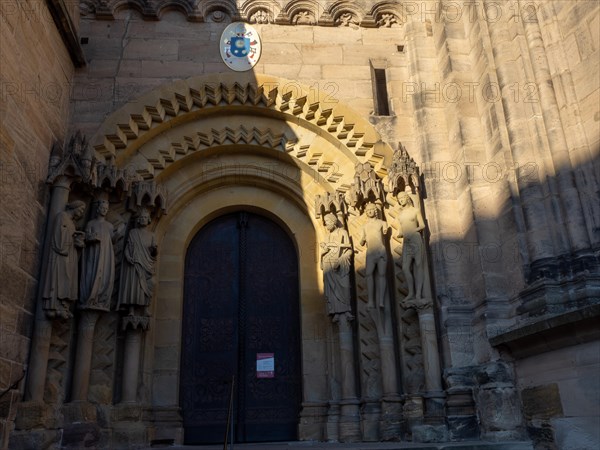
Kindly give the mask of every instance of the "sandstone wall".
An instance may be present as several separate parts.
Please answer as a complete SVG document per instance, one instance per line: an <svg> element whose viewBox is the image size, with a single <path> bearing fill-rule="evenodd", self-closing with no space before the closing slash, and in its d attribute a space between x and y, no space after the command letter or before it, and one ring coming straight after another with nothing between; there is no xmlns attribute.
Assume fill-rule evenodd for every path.
<svg viewBox="0 0 600 450"><path fill-rule="evenodd" d="M44 183L51 148L54 141L62 141L65 136L69 110L70 84L73 74L73 66L44 0L14 1L1 1L0 8L0 218L0 448L5 448L16 412L16 404L22 394L13 384L21 379L27 364L32 327L38 276L40 240L46 217L47 189Z"/></svg>
<svg viewBox="0 0 600 450"><path fill-rule="evenodd" d="M598 3L552 0L543 2L422 2L407 10L404 25L386 28L256 25L262 37L263 55L254 72L293 80L346 102L371 121L389 144L402 143L424 172L426 186L425 201L432 253L431 263L438 300L444 367L476 366L502 357L488 339L516 326L593 301L582 287L562 291L547 287L553 283L570 283L574 257L595 252L600 246L600 204L598 197L600 143ZM81 35L90 39L84 47L90 65L76 74L72 104L73 126L93 136L110 113L148 91L172 81L203 74L229 72L219 57L218 40L226 23L188 21L180 11L163 11L158 21L144 21L141 14L132 10L115 11L115 20L101 21L88 14L81 24ZM391 117L374 116L372 66L386 69Z"/></svg>
<svg viewBox="0 0 600 450"><path fill-rule="evenodd" d="M90 39L84 47L89 66L77 74L72 105L76 118L71 126L84 128L91 137L107 115L127 102L135 99L143 93L175 79L183 79L204 74L231 72L221 60L218 42L226 23L196 23L187 21L185 16L177 11L164 12L160 21L144 21L139 13L131 10L117 12L115 21L98 21L85 16L81 26L81 35ZM367 118L374 110L370 59L387 61L388 74L394 113L404 124L400 138L409 139L411 114L405 102L401 101L401 81L406 78L406 56L397 49L404 41L402 28L315 27L305 26L255 25L261 36L264 53L253 72L289 79L312 88L316 96L320 91L350 104Z"/></svg>
<svg viewBox="0 0 600 450"><path fill-rule="evenodd" d="M597 401L600 390L600 380L598 376L600 369L600 347L598 342L591 342L575 347L567 347L559 350L551 351L520 360L516 364L516 370L529 433L537 448L557 448L562 449L595 448L600 441L600 430L598 426L600 419L600 406Z"/></svg>

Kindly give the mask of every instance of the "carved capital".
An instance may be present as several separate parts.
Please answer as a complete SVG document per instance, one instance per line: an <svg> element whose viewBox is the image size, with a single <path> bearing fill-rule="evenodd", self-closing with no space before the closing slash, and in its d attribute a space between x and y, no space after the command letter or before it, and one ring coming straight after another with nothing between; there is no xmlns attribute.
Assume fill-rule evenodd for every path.
<svg viewBox="0 0 600 450"><path fill-rule="evenodd" d="M125 330L128 328L135 330L139 329L145 331L149 329L150 322L150 318L147 316L128 315L123 317L122 322L122 329Z"/></svg>
<svg viewBox="0 0 600 450"><path fill-rule="evenodd" d="M400 302L401 306L405 309L413 309L417 311L424 311L428 309L433 307L433 303L431 299L419 298L413 298L411 299L405 299Z"/></svg>

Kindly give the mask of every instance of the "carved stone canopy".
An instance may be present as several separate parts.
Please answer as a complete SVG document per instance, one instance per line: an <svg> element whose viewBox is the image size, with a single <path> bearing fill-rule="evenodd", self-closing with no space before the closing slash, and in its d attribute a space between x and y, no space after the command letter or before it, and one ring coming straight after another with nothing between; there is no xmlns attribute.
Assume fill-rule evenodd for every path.
<svg viewBox="0 0 600 450"><path fill-rule="evenodd" d="M385 195L383 183L369 162L356 165L355 180L350 190L346 195L346 200L354 209L362 210L367 202L383 204L385 199Z"/></svg>
<svg viewBox="0 0 600 450"><path fill-rule="evenodd" d="M94 155L94 151L84 135L78 131L71 138L68 143L64 147L57 143L53 144L49 165L49 171L47 179L47 183L52 184L61 176L66 176L85 183L93 182L93 167L96 162Z"/></svg>
<svg viewBox="0 0 600 450"><path fill-rule="evenodd" d="M387 190L394 196L396 196L398 192L404 192L408 187L412 193L417 193L420 187L419 178L420 178L419 169L415 161L410 156L404 147L400 144L398 149L394 153L393 160L388 172L388 183Z"/></svg>

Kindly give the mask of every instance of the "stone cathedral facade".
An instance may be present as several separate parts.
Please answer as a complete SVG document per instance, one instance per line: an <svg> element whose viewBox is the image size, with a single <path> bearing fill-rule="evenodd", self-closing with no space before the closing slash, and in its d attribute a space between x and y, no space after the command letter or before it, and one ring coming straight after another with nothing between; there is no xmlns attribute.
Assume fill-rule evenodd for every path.
<svg viewBox="0 0 600 450"><path fill-rule="evenodd" d="M133 448L159 444L222 443L229 417L236 442L313 440L351 442L505 442L513 449L595 449L600 445L600 102L600 9L596 1L554 0L460 1L190 0L0 0L0 449Z"/></svg>

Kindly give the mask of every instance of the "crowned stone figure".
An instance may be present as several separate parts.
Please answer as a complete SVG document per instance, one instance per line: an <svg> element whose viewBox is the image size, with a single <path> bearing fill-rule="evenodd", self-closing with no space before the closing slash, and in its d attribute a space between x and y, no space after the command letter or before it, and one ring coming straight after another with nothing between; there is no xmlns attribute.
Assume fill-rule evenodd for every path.
<svg viewBox="0 0 600 450"><path fill-rule="evenodd" d="M137 219L137 227L130 231L125 249L120 282L119 307L125 306L129 307L129 315L133 316L137 307L141 307L145 316L149 315L148 310L154 289L154 278L157 247L154 234L147 228L151 221L150 212L146 209L142 209Z"/></svg>
<svg viewBox="0 0 600 450"><path fill-rule="evenodd" d="M74 201L66 205L66 210L59 213L54 218L50 249L50 254L44 280L44 285L42 294L43 302L43 308L49 318L61 318L66 319L71 317L70 306L78 297L78 259L77 248L84 247L83 232L77 231L74 223L81 218L85 210L85 203L81 201Z"/></svg>
<svg viewBox="0 0 600 450"><path fill-rule="evenodd" d="M109 203L107 199L102 198L97 201L97 219L90 220L86 226L85 235L86 246L83 253L80 289L80 308L104 311L109 311L115 276L115 259L113 245L113 240L117 234L112 224L105 219L109 209Z"/></svg>
<svg viewBox="0 0 600 450"><path fill-rule="evenodd" d="M349 235L338 223L338 218L332 213L326 215L324 219L326 227L329 232L328 239L320 244L321 250L321 267L324 272L325 296L327 301L328 313L334 322L339 321L341 315L348 320L352 320L351 307L351 288L350 277L352 252Z"/></svg>

